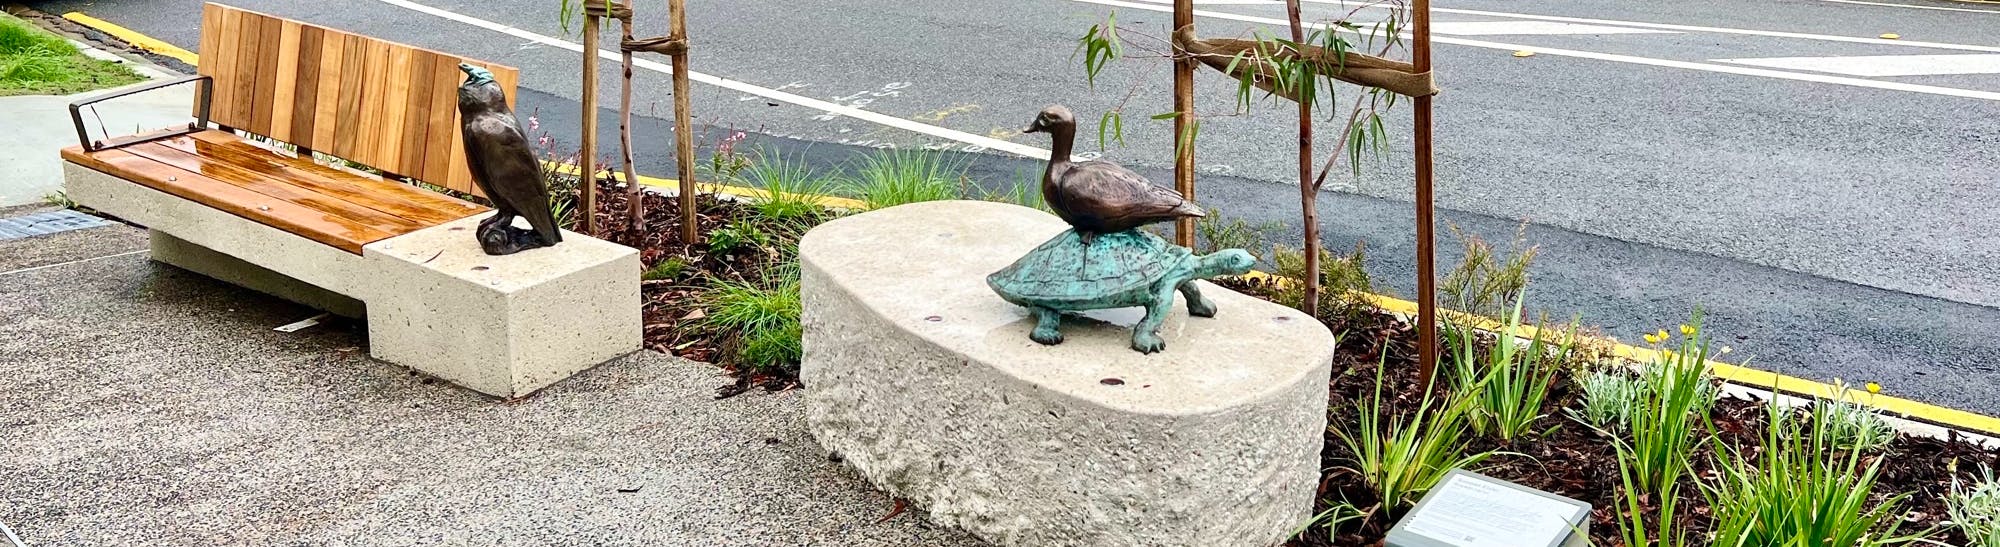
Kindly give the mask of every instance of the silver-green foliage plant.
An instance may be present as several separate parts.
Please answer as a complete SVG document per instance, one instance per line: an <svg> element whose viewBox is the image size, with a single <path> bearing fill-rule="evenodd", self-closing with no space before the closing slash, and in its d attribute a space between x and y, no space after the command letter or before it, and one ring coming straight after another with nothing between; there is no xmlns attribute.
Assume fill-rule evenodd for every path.
<svg viewBox="0 0 2000 547"><path fill-rule="evenodd" d="M1838 449L1872 451L1882 449L1895 440L1898 432L1883 417L1873 411L1844 400L1820 400L1814 406L1810 416L1812 421L1825 423L1827 433L1830 437L1829 444Z"/></svg>
<svg viewBox="0 0 2000 547"><path fill-rule="evenodd" d="M1623 433L1629 426L1633 415L1642 403L1642 399L1647 393L1647 382L1632 374L1613 370L1587 370L1575 376L1574 382L1582 391L1582 407L1568 411L1572 417L1594 428L1615 433Z"/></svg>
<svg viewBox="0 0 2000 547"><path fill-rule="evenodd" d="M943 154L917 150L888 150L867 155L860 160L852 177L845 182L843 191L865 202L870 209L877 209L910 203L959 199L961 182L965 179L968 164L966 160L949 158Z"/></svg>
<svg viewBox="0 0 2000 547"><path fill-rule="evenodd" d="M1197 220L1196 225L1198 253L1207 254L1233 248L1247 250L1261 259L1271 247L1268 234L1282 228L1282 223L1270 222L1253 225L1241 219L1233 218L1225 219L1219 210L1209 209L1204 217Z"/></svg>
<svg viewBox="0 0 2000 547"><path fill-rule="evenodd" d="M1837 448L1832 423L1814 419L1802 431L1790 432L1799 422L1786 416L1791 411L1767 403L1768 423L1760 450L1745 453L1718 440L1713 442L1718 458L1714 480L1699 482L1714 519L1712 545L1723 547L1814 547L1839 546L1870 547L1918 543L1929 531L1899 536L1899 506L1911 496L1907 492L1876 501L1873 494L1882 459L1864 458L1862 450Z"/></svg>
<svg viewBox="0 0 2000 547"><path fill-rule="evenodd" d="M1492 343L1481 350L1478 329L1462 325L1449 325L1446 330L1447 356L1450 361L1454 395L1471 401L1467 420L1475 433L1507 444L1532 432L1536 421L1543 417L1541 408L1558 375L1574 353L1575 324L1557 341L1546 340L1547 334L1539 334L1525 343L1513 334L1521 325L1523 299L1518 292L1512 312L1501 329L1497 329Z"/></svg>
<svg viewBox="0 0 2000 547"><path fill-rule="evenodd" d="M1982 480L1968 485L1955 477L1946 502L1951 522L1970 542L1966 547L2000 547L2000 485L1990 467L1981 467Z"/></svg>

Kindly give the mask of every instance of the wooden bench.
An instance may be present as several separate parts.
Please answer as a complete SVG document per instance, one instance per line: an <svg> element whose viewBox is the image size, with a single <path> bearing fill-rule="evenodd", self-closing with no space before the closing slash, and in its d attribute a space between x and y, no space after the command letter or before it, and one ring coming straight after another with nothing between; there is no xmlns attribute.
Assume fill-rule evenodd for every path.
<svg viewBox="0 0 2000 547"><path fill-rule="evenodd" d="M80 101L71 107L81 144L63 150L67 193L80 203L150 228L153 259L325 310L368 319L370 354L497 396L520 396L639 346L638 257L632 249L569 233L564 244L508 257L489 257L479 250L472 229L489 208L399 181L409 179L476 195L460 137L457 101L461 62L486 67L513 102L518 70L212 3L203 6L199 75ZM92 140L82 114L106 99L173 85L200 85L193 124L160 133ZM312 151L342 159L360 169L315 163Z"/></svg>

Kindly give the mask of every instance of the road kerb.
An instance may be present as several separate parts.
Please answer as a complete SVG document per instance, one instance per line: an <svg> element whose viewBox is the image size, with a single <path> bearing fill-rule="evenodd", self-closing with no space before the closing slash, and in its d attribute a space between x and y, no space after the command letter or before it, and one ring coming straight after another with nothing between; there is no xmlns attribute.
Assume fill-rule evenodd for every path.
<svg viewBox="0 0 2000 547"><path fill-rule="evenodd" d="M69 12L61 15L65 19L111 36L142 50L176 59L191 65L198 65L198 55L174 45L151 37L110 22L95 18L80 12Z"/></svg>

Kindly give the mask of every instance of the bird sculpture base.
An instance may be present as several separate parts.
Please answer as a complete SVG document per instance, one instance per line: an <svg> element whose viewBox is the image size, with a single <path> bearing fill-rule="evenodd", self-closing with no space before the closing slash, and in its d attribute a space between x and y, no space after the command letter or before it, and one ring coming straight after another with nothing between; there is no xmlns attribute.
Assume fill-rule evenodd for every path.
<svg viewBox="0 0 2000 547"><path fill-rule="evenodd" d="M488 255L496 256L509 255L530 249L553 246L543 238L536 231L518 228L505 224L492 222L488 222L481 224L476 234L482 250Z"/></svg>
<svg viewBox="0 0 2000 547"><path fill-rule="evenodd" d="M1188 249L1170 243L1150 233L1134 229L1092 235L1073 229L1064 231L987 278L988 285L1006 301L1028 308L1038 320L1030 339L1051 346L1063 342L1060 326L1062 312L1129 307L1145 307L1145 318L1133 327L1131 349L1148 354L1162 351L1167 346L1158 333L1177 292L1185 297L1190 316L1215 317L1217 306L1199 292L1194 280L1248 273L1256 259L1242 249L1229 249L1199 257Z"/></svg>

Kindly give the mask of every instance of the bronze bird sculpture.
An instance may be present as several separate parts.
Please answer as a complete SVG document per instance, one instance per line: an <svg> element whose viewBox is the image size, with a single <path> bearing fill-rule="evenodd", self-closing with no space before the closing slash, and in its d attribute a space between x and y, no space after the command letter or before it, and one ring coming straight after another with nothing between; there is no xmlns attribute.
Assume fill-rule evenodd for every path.
<svg viewBox="0 0 2000 547"><path fill-rule="evenodd" d="M1052 152L1041 185L1042 196L1055 214L1074 227L1087 245L1098 235L1132 229L1143 225L1186 217L1203 217L1202 211L1174 190L1155 185L1140 175L1118 164L1102 160L1075 162L1071 160L1075 134L1075 120L1071 110L1056 104L1043 110L1023 133L1048 132L1053 138Z"/></svg>
<svg viewBox="0 0 2000 547"><path fill-rule="evenodd" d="M550 207L547 183L531 148L528 137L511 111L491 72L481 67L461 63L458 68L468 76L457 92L467 164L475 183L495 205L496 214L481 223L476 235L484 251L490 255L506 255L529 249L554 245L561 242L561 233ZM511 225L516 216L526 218L534 230L522 230Z"/></svg>

